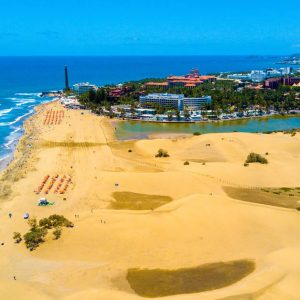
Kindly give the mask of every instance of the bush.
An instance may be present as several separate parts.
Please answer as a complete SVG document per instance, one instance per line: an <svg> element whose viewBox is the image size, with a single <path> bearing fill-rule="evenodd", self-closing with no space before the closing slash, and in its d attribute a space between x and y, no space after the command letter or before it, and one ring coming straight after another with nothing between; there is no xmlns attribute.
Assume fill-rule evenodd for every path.
<svg viewBox="0 0 300 300"><path fill-rule="evenodd" d="M158 158L165 157L169 157L169 156L168 152L162 149L159 149L157 155L156 153L155 157L160 157Z"/></svg>
<svg viewBox="0 0 300 300"><path fill-rule="evenodd" d="M38 228L31 228L31 230L23 236L26 247L32 250L36 249L39 245L39 244L44 242L44 238L47 234L47 230L48 229L36 227Z"/></svg>
<svg viewBox="0 0 300 300"><path fill-rule="evenodd" d="M247 167L249 166L249 163L244 163L244 166Z"/></svg>
<svg viewBox="0 0 300 300"><path fill-rule="evenodd" d="M43 228L50 229L58 227L72 227L74 226L73 223L66 219L64 216L60 215L54 215L56 214L52 215L47 218L41 219L39 222L39 226Z"/></svg>
<svg viewBox="0 0 300 300"><path fill-rule="evenodd" d="M59 239L61 235L62 231L61 227L74 227L74 224L63 216L54 214L46 218L41 219L39 222L34 218L27 220L30 227L30 231L23 236L26 247L31 250L35 250L39 245L45 241L44 239L48 232L48 230L55 228L53 232L54 239ZM14 238L17 242L17 238L19 238L18 233L14 233Z"/></svg>
<svg viewBox="0 0 300 300"><path fill-rule="evenodd" d="M260 155L261 154L253 153L253 152L249 154L245 163L257 163L266 164L268 163L267 159Z"/></svg>
<svg viewBox="0 0 300 300"><path fill-rule="evenodd" d="M17 244L21 242L22 240L21 234L18 232L14 232L13 234L13 238Z"/></svg>
<svg viewBox="0 0 300 300"><path fill-rule="evenodd" d="M54 235L53 239L56 240L57 240L61 237L62 229L59 227L57 228L53 231L53 237Z"/></svg>
<svg viewBox="0 0 300 300"><path fill-rule="evenodd" d="M190 164L187 160L186 162L185 160L184 165L189 165Z"/></svg>
<svg viewBox="0 0 300 300"><path fill-rule="evenodd" d="M201 134L200 132L194 132L193 135L198 136L202 135Z"/></svg>
<svg viewBox="0 0 300 300"><path fill-rule="evenodd" d="M130 149L127 151L130 153L132 153L132 150Z"/></svg>

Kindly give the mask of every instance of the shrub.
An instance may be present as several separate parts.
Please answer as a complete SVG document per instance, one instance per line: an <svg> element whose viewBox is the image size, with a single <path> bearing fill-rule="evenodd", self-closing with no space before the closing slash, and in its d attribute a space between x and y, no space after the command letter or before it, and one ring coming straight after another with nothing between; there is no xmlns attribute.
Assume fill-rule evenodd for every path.
<svg viewBox="0 0 300 300"><path fill-rule="evenodd" d="M155 157L160 157L158 158L165 157L169 157L169 155L167 151L162 149L159 149L157 155L156 153Z"/></svg>
<svg viewBox="0 0 300 300"><path fill-rule="evenodd" d="M132 153L132 150L130 149L127 151L130 153Z"/></svg>
<svg viewBox="0 0 300 300"><path fill-rule="evenodd" d="M38 227L36 218L35 217L28 219L28 220L27 222L31 229L32 230L36 229Z"/></svg>
<svg viewBox="0 0 300 300"><path fill-rule="evenodd" d="M68 220L67 220L64 216L55 214L50 216L47 218L41 219L39 222L39 226L43 228L50 229L58 227L72 227L74 226L73 223Z"/></svg>
<svg viewBox="0 0 300 300"><path fill-rule="evenodd" d="M189 165L190 164L187 160L186 162L185 160L184 165Z"/></svg>
<svg viewBox="0 0 300 300"><path fill-rule="evenodd" d="M244 166L247 167L249 166L249 163L244 163Z"/></svg>
<svg viewBox="0 0 300 300"><path fill-rule="evenodd" d="M45 241L44 239L48 232L48 230L55 228L53 232L54 239L59 239L61 235L62 231L61 227L74 227L74 224L63 216L54 214L46 218L41 219L39 222L34 218L27 220L30 227L30 230L23 236L26 247L31 250L35 250L39 245ZM15 232L14 237L18 238L17 232L16 234Z"/></svg>
<svg viewBox="0 0 300 300"><path fill-rule="evenodd" d="M47 234L47 230L48 229L36 227L38 228L31 228L31 230L23 236L26 247L32 250L36 249L39 245L39 244L44 242L44 238Z"/></svg>
<svg viewBox="0 0 300 300"><path fill-rule="evenodd" d="M266 164L268 163L267 159L260 155L261 154L253 153L253 152L249 154L247 158L246 163L257 163Z"/></svg>
<svg viewBox="0 0 300 300"><path fill-rule="evenodd" d="M13 238L17 244L21 242L22 240L21 234L18 232L14 232L13 234Z"/></svg>
<svg viewBox="0 0 300 300"><path fill-rule="evenodd" d="M53 237L54 235L53 239L56 240L57 240L61 237L62 229L59 227L57 228L53 231Z"/></svg>
<svg viewBox="0 0 300 300"><path fill-rule="evenodd" d="M202 135L201 134L200 132L194 132L193 135L198 136Z"/></svg>

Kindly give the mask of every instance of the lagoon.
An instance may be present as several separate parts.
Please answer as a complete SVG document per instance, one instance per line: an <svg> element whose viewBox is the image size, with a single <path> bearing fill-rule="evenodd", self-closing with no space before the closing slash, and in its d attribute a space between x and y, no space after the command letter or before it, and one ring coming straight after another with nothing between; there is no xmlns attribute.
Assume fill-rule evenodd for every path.
<svg viewBox="0 0 300 300"><path fill-rule="evenodd" d="M116 129L116 136L118 140L139 139L147 138L150 134L165 133L191 134L195 132L198 132L202 134L210 133L241 132L257 132L278 131L294 129L300 128L300 116L296 116L281 116L265 117L248 119L230 120L211 122L187 123L159 123L139 121L125 121L115 122L114 125Z"/></svg>

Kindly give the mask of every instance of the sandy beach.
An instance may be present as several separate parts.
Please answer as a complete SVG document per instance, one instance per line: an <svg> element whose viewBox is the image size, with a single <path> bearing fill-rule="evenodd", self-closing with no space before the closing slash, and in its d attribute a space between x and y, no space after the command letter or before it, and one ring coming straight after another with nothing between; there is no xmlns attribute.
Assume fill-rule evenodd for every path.
<svg viewBox="0 0 300 300"><path fill-rule="evenodd" d="M128 280L128 271L134 269L156 269L174 270L241 260L254 262L255 268L245 276L231 284L202 292L171 295L156 299L298 299L300 294L300 213L296 208L300 207L300 134L292 135L280 133L272 134L230 133L195 136L167 135L154 135L151 140L117 141L114 135L114 128L107 118L94 115L86 111L65 109L56 101L38 107L36 113L25 123L25 133L16 150L13 161L1 175L0 188L0 244L0 299L7 299L65 300L122 299L144 299ZM12 238L14 232L26 233L29 227L23 216L25 212L38 219L54 214L63 215L74 223L74 229L64 229L60 240L53 240L50 235L35 251L28 251L23 242L17 245ZM55 193L53 188L47 193L35 194L36 189L47 175L54 178L70 178L70 184L63 194ZM268 165L255 164L245 167L244 162L250 152L260 153L269 159ZM37 205L40 197L46 197L55 204L44 208ZM47 124L45 120L50 111L60 118L56 124ZM159 148L165 149L171 157L155 158Z"/></svg>

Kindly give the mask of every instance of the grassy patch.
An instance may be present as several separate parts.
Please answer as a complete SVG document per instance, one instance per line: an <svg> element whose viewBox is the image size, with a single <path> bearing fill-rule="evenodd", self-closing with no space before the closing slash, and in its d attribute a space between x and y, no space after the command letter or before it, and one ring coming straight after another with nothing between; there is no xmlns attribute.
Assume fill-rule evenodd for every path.
<svg viewBox="0 0 300 300"><path fill-rule="evenodd" d="M223 187L224 190L227 194L231 198L243 201L262 204L275 206L280 207L296 209L299 205L300 197L295 195L294 197L289 196L289 194L284 194L281 189L268 189L254 190L245 188Z"/></svg>
<svg viewBox="0 0 300 300"><path fill-rule="evenodd" d="M151 195L147 194L143 194L128 192L114 192L112 197L116 200L111 203L111 208L113 209L124 210L150 210L155 209L168 203L172 201L172 198L167 196Z"/></svg>
<svg viewBox="0 0 300 300"><path fill-rule="evenodd" d="M127 275L127 279L132 289L140 296L152 298L183 294L197 293L222 288L233 284L245 277L254 271L255 267L255 262L248 260L238 260L238 261L211 263L213 264L206 264L193 268L188 268L173 270L167 270L155 269L151 270L145 269L129 269Z"/></svg>

